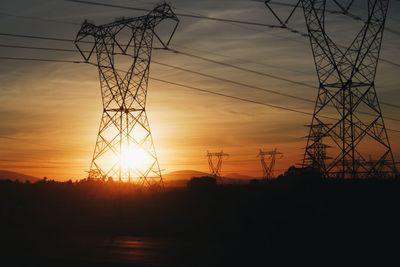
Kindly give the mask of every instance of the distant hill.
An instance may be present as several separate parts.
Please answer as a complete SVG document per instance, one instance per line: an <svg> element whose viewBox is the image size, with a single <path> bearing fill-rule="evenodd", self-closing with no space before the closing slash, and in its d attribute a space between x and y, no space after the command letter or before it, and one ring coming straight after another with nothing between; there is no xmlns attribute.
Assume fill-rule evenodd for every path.
<svg viewBox="0 0 400 267"><path fill-rule="evenodd" d="M208 173L192 170L179 170L181 171L176 171L164 174L163 175L164 184L169 187L186 187L187 181L188 181L193 177L199 177L206 176L209 174Z"/></svg>
<svg viewBox="0 0 400 267"><path fill-rule="evenodd" d="M12 181L17 180L21 182L23 182L27 181L32 182L32 183L37 181L40 180L39 178L12 171L0 170L0 180L7 180L5 179L14 180Z"/></svg>
<svg viewBox="0 0 400 267"><path fill-rule="evenodd" d="M181 171L176 171L168 173L163 175L163 178L166 180L188 180L192 178L192 177L196 177L207 176L208 174L208 173L192 170L179 170Z"/></svg>

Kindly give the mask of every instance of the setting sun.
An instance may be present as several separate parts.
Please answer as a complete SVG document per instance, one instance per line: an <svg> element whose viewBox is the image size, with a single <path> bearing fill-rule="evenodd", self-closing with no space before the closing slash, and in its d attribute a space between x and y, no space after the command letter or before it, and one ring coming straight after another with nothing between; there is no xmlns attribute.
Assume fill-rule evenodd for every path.
<svg viewBox="0 0 400 267"><path fill-rule="evenodd" d="M135 182L139 178L145 175L147 170L151 169L151 165L153 164L154 160L145 150L138 145L123 144L122 147L120 156L121 168L122 171L121 178L122 181L131 181L131 178L135 180L131 182Z"/></svg>

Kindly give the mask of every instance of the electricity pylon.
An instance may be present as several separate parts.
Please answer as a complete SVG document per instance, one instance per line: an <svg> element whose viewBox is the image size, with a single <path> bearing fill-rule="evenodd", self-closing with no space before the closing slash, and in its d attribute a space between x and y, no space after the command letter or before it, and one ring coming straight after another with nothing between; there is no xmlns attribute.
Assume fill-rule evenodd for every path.
<svg viewBox="0 0 400 267"><path fill-rule="evenodd" d="M99 73L103 106L103 113L89 174L89 178L97 178L101 179L110 178L114 180L132 182L144 187L163 187L163 181L146 113L146 101L153 40L158 40L166 49L180 21L167 3L161 3L146 15L127 19L123 18L114 22L98 26L85 21L78 32L75 42L76 46L87 63L97 65ZM168 18L172 23L172 29L166 40L156 32L156 27ZM96 54L95 63L89 60Z"/></svg>
<svg viewBox="0 0 400 267"><path fill-rule="evenodd" d="M316 141L312 132L315 125L321 125L321 134L330 147L329 151L332 158L326 165L323 175L327 177L352 178L361 178L372 177L379 173L379 177L391 177L397 174L395 163L375 87L375 77L381 46L389 0L365 0L368 6L366 18L361 29L351 44L347 49L341 49L328 35L325 30L325 18L326 0L300 0L290 14L289 19L301 2L307 27L319 81L319 90L312 119L309 136L303 162L305 164ZM377 159L373 165L367 163L366 157L368 152L372 152L376 155ZM345 8L337 1L333 1L345 15L351 6ZM288 20L279 20L285 28ZM269 1L264 1L270 10ZM276 18L276 13L272 12Z"/></svg>
<svg viewBox="0 0 400 267"><path fill-rule="evenodd" d="M307 126L310 128L310 134L307 136L308 140L312 140L307 145L303 163L303 167L310 167L316 170L323 175L326 173L326 162L329 158L327 155L327 150L330 146L327 145L323 142L324 136L323 128L324 130L324 125L320 124L316 124Z"/></svg>
<svg viewBox="0 0 400 267"><path fill-rule="evenodd" d="M228 157L229 157L229 154L224 153L223 151L219 152L211 152L207 151L207 155L210 173L210 175L219 179L222 181L221 178L221 170L222 166L223 158ZM213 159L216 158L216 161Z"/></svg>
<svg viewBox="0 0 400 267"><path fill-rule="evenodd" d="M274 178L274 172L276 161L276 156L280 154L282 158L283 157L283 153L277 151L276 147L273 151L263 151L261 148L257 156L259 157L263 172L263 179L269 180L273 178Z"/></svg>

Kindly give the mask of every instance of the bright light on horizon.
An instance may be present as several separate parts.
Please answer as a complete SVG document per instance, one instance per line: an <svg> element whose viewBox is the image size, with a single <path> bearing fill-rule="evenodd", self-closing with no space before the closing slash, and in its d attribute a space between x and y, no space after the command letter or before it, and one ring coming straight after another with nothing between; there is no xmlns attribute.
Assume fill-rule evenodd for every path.
<svg viewBox="0 0 400 267"><path fill-rule="evenodd" d="M147 170L151 169L153 163L152 156L147 152L143 148L136 144L122 144L122 146L119 160L121 165L121 181L128 181L133 178L135 180L144 175Z"/></svg>

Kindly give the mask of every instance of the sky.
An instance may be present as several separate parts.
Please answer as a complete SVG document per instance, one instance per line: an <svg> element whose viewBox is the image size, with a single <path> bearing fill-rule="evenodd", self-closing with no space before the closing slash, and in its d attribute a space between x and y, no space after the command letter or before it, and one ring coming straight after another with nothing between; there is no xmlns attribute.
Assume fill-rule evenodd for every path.
<svg viewBox="0 0 400 267"><path fill-rule="evenodd" d="M99 80L96 67L84 64L45 62L17 61L0 59L0 165L0 169L16 171L36 176L61 180L85 178L89 169L102 111ZM277 174L289 166L301 163L310 116L188 89L151 80L148 89L147 112L161 168L164 173L187 169L208 172L206 151L223 151L231 155L223 164L222 174L239 173L259 177L262 172L257 156L259 149L272 150L276 148L285 155L277 161ZM153 60L224 79L232 82L223 81L152 63L150 77L167 80L233 96L312 113L313 104L253 89L257 87L315 100L318 83L308 38L280 29L182 17L170 46L174 49L216 61L253 70L257 74L167 51L153 50ZM58 0L3 0L0 4L0 33L49 36L59 38L74 39L84 19L99 24L110 22L116 18L141 16L144 12L81 4ZM225 0L213 1L175 0L170 1L176 12L229 19L276 24L273 17L261 2L247 0ZM400 67L380 61L376 81L378 96L381 101L397 104L399 97ZM338 43L348 44L361 24L340 15L327 15L327 31ZM24 57L69 60L82 60L77 53L9 48L0 46L0 57ZM0 44L75 49L73 43L0 36ZM400 36L386 30L380 57L400 64ZM400 22L400 2L392 0L390 5L386 27L397 29ZM113 4L151 9L157 1L114 0ZM395 157L399 160L400 133L390 131L389 135ZM305 31L305 25L303 15L299 11L293 18L290 26ZM400 110L389 106L381 106L385 117L399 118ZM272 78L271 74L314 86L309 87ZM386 120L387 128L400 130L400 122ZM356 0L356 13L363 13L362 0ZM277 12L287 13L289 9L277 6Z"/></svg>

